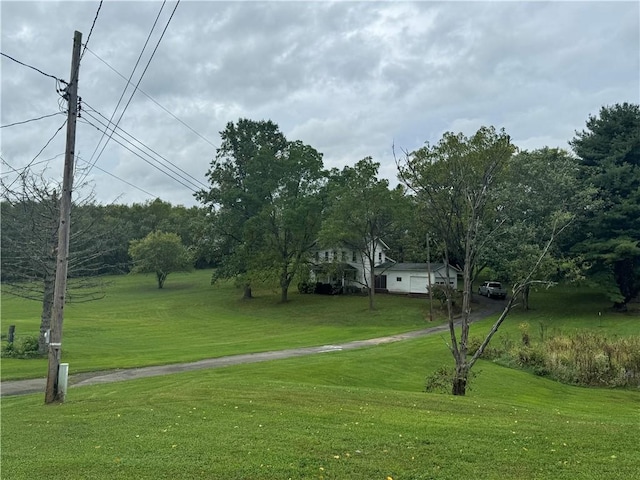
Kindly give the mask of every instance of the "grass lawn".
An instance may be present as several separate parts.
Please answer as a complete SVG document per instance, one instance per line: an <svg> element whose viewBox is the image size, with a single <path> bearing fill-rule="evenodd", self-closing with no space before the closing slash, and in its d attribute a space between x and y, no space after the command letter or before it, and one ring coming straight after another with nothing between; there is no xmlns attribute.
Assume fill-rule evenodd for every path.
<svg viewBox="0 0 640 480"><path fill-rule="evenodd" d="M197 271L189 274L171 274L163 290L157 288L154 275L110 276L105 298L96 302L66 305L63 335L63 362L70 363L70 373L194 361L228 355L334 343L369 338L419 329L435 324L428 322L428 300L385 295L377 296L377 310L370 313L366 297L301 295L293 289L290 303L280 305L278 290L254 289L255 299L248 301L241 300L242 291L227 284L209 285L211 271ZM2 296L2 331L7 331L10 324L16 324L16 334L38 335L41 308L38 302ZM26 360L2 359L1 380L46 377L46 359Z"/></svg>
<svg viewBox="0 0 640 480"><path fill-rule="evenodd" d="M466 397L421 393L425 374L449 356L441 338L436 336L349 352L335 352L313 356L97 386L71 389L65 405L44 406L42 394L2 399L2 478L21 479L202 479L460 479L639 479L640 392L581 388L564 385L487 362L479 363L479 373Z"/></svg>
<svg viewBox="0 0 640 480"><path fill-rule="evenodd" d="M69 390L65 404L45 407L42 394L2 398L0 477L15 480L39 478L56 479L406 479L640 479L640 392L636 390L592 389L569 386L480 360L467 397L422 393L426 376L444 364L452 362L444 334L363 349L165 376ZM425 327L426 301L380 295L378 312L368 314L366 298L293 295L291 303L279 306L277 292L263 291L251 302L238 301L239 292L231 287L209 287L206 272L189 275L170 277L165 291L156 290L151 277L116 277L103 302L69 306L65 322L64 359L80 370L192 360L203 357L358 339ZM519 337L518 324L528 321L532 335L540 321L550 330L597 329L612 335L638 334L638 316L607 313L604 297L565 287L533 294L531 312L514 312L498 335ZM9 317L20 333L37 331L38 306L3 298L3 330ZM2 360L3 377L32 375L41 360ZM472 325L472 337L489 329L492 318Z"/></svg>

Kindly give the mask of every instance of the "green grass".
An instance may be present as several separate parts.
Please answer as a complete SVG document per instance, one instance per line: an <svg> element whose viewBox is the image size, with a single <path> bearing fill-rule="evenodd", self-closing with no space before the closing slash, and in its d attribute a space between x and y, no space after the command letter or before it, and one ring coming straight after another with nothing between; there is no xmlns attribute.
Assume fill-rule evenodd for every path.
<svg viewBox="0 0 640 480"><path fill-rule="evenodd" d="M423 299L381 295L377 297L377 310L370 313L366 297L301 295L292 290L290 303L279 304L279 291L255 288L256 299L241 301L241 291L227 284L209 286L210 271L197 271L190 274L171 274L163 290L158 289L153 275L142 275L110 277L105 298L95 302L66 305L63 333L63 361L70 364L71 373L192 361L228 355L334 343L374 337L428 327L428 303ZM37 335L39 330L40 307L38 303L4 295L2 299L2 331L7 330L9 324L16 324L16 334ZM42 377L46 375L46 359L26 360L2 359L1 380Z"/></svg>
<svg viewBox="0 0 640 480"><path fill-rule="evenodd" d="M569 386L482 360L475 366L476 376L466 397L422 393L426 376L451 360L444 334L353 351L337 352L96 386L69 389L65 404L45 407L42 394L2 398L1 478L13 479L343 479L568 479L639 479L640 393L636 390L591 389ZM69 307L66 323L64 360L88 370L124 363L175 361L264 349L332 343L425 327L425 301L399 297L379 296L380 309L371 316L366 309L366 298L303 296L293 295L291 304L279 305L277 292L261 291L255 301L241 302L238 291L226 286L213 288L206 285L206 273L169 277L166 291L155 290L151 277L116 278L103 302ZM593 329L613 335L638 334L638 316L606 313L607 300L593 292L564 288L533 293L531 312L514 312L499 335L519 336L518 324L527 320L534 336L536 322L543 321L560 330ZM19 331L37 328L38 311L27 303L3 298L3 330L9 314ZM2 360L3 373L30 372L35 360ZM492 318L472 325L472 336L488 331Z"/></svg>
<svg viewBox="0 0 640 480"><path fill-rule="evenodd" d="M421 393L425 373L448 356L440 337L431 337L355 351L329 353L308 357L104 385L71 389L64 405L44 406L41 394L2 399L2 478L97 479L198 479L387 479L501 479L637 479L640 394L631 391L586 389L567 386L483 361L467 398Z"/></svg>

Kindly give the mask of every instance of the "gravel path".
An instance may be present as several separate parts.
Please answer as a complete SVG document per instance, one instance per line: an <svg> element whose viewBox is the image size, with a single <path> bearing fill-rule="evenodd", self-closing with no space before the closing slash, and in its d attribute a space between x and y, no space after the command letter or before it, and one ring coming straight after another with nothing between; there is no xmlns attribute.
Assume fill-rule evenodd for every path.
<svg viewBox="0 0 640 480"><path fill-rule="evenodd" d="M332 345L296 348L274 351L235 355L201 360L193 362L107 371L98 371L69 375L69 388L123 381L203 369L223 368L232 365L254 363L317 354L350 350L396 342L442 332L448 332L448 324L443 324L434 327L393 335ZM0 397L11 396L45 392L46 378L32 379L0 382ZM483 307L471 315L471 322L477 321L496 314L504 308L505 301L488 300L483 297L474 297L474 301L478 302Z"/></svg>

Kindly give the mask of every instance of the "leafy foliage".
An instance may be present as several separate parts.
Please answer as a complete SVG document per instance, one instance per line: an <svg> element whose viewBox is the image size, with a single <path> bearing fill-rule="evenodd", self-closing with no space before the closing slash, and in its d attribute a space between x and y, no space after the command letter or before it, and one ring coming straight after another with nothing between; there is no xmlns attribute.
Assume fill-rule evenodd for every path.
<svg viewBox="0 0 640 480"><path fill-rule="evenodd" d="M210 235L211 256L220 264L215 276L222 278L241 278L245 286L245 297L249 296L251 281L266 275L277 277L282 293L282 301L286 301L288 288L294 276L298 272L315 240L321 222L322 200L320 194L324 179L321 153L299 141L288 142L274 122L241 119L236 123L228 123L222 134L222 143L207 175L212 189L200 191L196 196L209 209L211 222Z"/></svg>
<svg viewBox="0 0 640 480"><path fill-rule="evenodd" d="M577 132L570 144L579 158L584 184L597 188L597 197L589 209L585 210L575 231L572 251L582 256L592 278L600 284L616 284L617 290L607 288L611 293L610 297L618 309L624 310L628 302L640 293L640 105L624 103L601 108L598 116L590 116L586 123L587 130Z"/></svg>
<svg viewBox="0 0 640 480"><path fill-rule="evenodd" d="M482 127L470 139L461 134L446 133L437 145L428 145L408 155L405 164L400 167L400 175L405 184L412 190L426 215L425 220L433 230L439 232L447 264L454 263L462 266L463 274L462 325L459 337L454 324L453 293L450 288L446 295L449 319L450 349L455 361L455 373L453 383L453 394L464 395L471 368L505 317L507 309L489 333L475 356L467 358L469 334L470 297L473 272L484 247L488 248L489 242L501 224L497 214L496 201L503 176L515 148L504 131L496 132L494 128Z"/></svg>
<svg viewBox="0 0 640 480"><path fill-rule="evenodd" d="M377 263L378 241L398 230L402 229L407 210L403 188L390 189L387 179L377 179L380 164L368 157L359 161L353 167L345 166L342 171L332 170L328 188L328 204L319 240L322 245L335 247L342 246L359 253L365 264L363 269L371 275L363 281L369 292L369 308L374 309L374 267Z"/></svg>
<svg viewBox="0 0 640 480"><path fill-rule="evenodd" d="M155 273L158 281L158 288L162 289L168 275L173 272L191 270L193 262L192 256L188 249L183 245L180 237L174 233L168 233L157 231L149 233L144 239L131 241L129 252L134 262L133 273Z"/></svg>

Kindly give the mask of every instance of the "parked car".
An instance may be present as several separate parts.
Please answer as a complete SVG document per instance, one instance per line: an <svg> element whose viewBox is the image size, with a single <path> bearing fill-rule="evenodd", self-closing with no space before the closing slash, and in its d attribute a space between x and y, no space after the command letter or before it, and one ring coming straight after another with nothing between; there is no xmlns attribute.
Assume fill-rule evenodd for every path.
<svg viewBox="0 0 640 480"><path fill-rule="evenodd" d="M486 296L489 298L498 298L505 299L507 292L505 288L503 288L500 282L491 281L483 282L478 291L479 295Z"/></svg>

